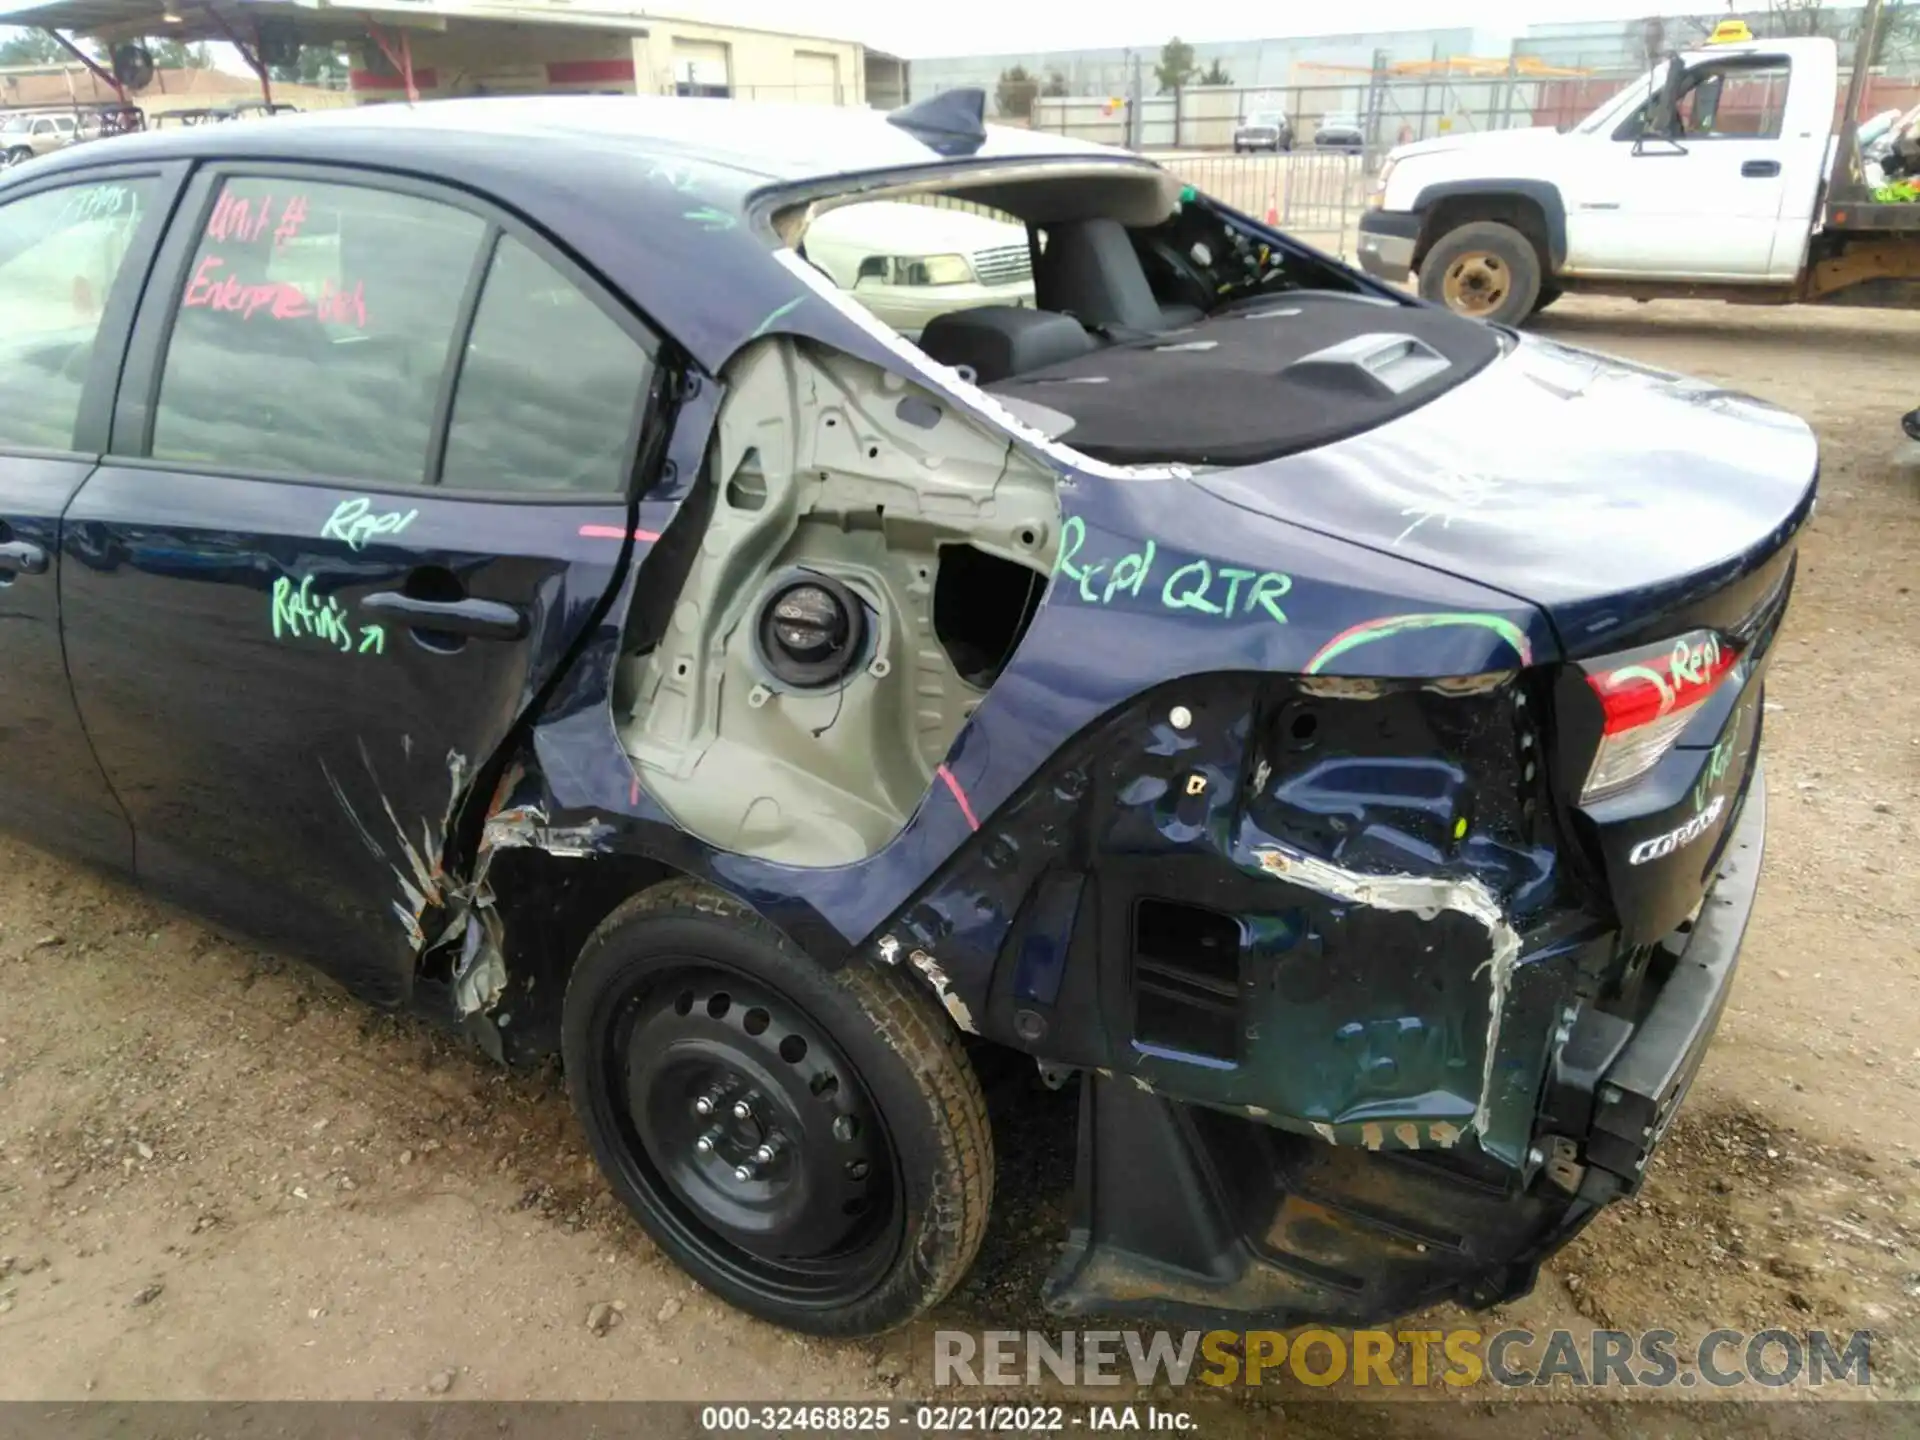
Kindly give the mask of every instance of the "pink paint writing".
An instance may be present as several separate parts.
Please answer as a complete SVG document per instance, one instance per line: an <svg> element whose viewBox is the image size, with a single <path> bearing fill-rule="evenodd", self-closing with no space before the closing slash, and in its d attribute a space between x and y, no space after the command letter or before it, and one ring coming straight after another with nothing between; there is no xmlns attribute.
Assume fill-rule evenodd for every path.
<svg viewBox="0 0 1920 1440"><path fill-rule="evenodd" d="M258 239L271 221L273 198L270 194L256 201L236 197L229 191L222 191L205 233L209 239L250 242ZM297 236L307 217L307 203L305 197L296 195L286 202L274 232L275 246L282 246Z"/></svg>
<svg viewBox="0 0 1920 1440"><path fill-rule="evenodd" d="M300 289L286 282L247 283L230 274L223 278L215 273L225 267L225 261L216 255L204 257L185 291L182 308L207 308L217 311L238 312L244 320L264 311L272 318L283 320L316 319L324 323L348 324L363 330L367 324L363 281L355 281L351 288L338 288L329 280L323 281L318 299L312 300Z"/></svg>
<svg viewBox="0 0 1920 1440"><path fill-rule="evenodd" d="M628 532L621 527L598 524L586 524L579 527L579 534L583 537L613 539L625 539ZM657 542L661 537L658 533L636 528L631 532L634 539L643 543Z"/></svg>
<svg viewBox="0 0 1920 1440"><path fill-rule="evenodd" d="M274 232L275 247L279 248L298 235L300 228L307 216L307 206L304 197L296 196L289 200L283 209L280 221Z"/></svg>

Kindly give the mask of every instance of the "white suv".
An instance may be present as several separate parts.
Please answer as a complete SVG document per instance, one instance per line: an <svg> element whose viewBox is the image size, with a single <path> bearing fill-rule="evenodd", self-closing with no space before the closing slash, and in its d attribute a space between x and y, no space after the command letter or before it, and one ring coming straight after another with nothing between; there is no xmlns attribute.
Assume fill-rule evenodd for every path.
<svg viewBox="0 0 1920 1440"><path fill-rule="evenodd" d="M73 115L17 115L0 120L0 167L11 166L75 143L80 137L79 122Z"/></svg>

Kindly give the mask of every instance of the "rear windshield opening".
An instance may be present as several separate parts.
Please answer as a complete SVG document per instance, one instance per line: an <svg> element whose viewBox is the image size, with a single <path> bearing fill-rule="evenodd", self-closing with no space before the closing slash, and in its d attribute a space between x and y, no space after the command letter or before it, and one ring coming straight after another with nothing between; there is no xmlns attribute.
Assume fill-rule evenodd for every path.
<svg viewBox="0 0 1920 1440"><path fill-rule="evenodd" d="M1138 177L1104 197L1093 183L995 184L991 204L964 189L820 203L795 238L798 251L848 296L938 361L994 394L1062 443L1112 464L1246 465L1325 443L1387 421L1467 378L1498 353L1497 332L1449 313L1385 298L1352 272L1251 223L1169 179L1159 203L1146 202Z"/></svg>

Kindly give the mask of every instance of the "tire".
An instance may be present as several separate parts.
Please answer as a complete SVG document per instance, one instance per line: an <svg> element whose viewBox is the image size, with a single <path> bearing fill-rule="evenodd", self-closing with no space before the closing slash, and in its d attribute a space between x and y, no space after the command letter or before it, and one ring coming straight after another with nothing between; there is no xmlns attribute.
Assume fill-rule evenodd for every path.
<svg viewBox="0 0 1920 1440"><path fill-rule="evenodd" d="M1504 325L1518 325L1532 313L1542 287L1541 260L1531 242L1519 231L1500 222L1480 221L1462 225L1441 236L1429 249L1419 270L1419 292L1423 298L1470 317Z"/></svg>
<svg viewBox="0 0 1920 1440"><path fill-rule="evenodd" d="M1565 293L1561 289L1548 285L1542 285L1534 304L1532 313L1537 314L1553 305Z"/></svg>
<svg viewBox="0 0 1920 1440"><path fill-rule="evenodd" d="M927 992L908 974L857 961L829 974L743 903L693 882L673 881L628 900L594 931L570 977L563 1006L562 1047L569 1093L597 1160L623 1202L662 1249L701 1284L752 1315L811 1335L873 1335L907 1323L943 1299L963 1277L979 1249L990 1208L995 1159L983 1094L955 1030Z"/></svg>
<svg viewBox="0 0 1920 1440"><path fill-rule="evenodd" d="M33 152L28 147L16 147L6 152L4 158L4 167L11 167L26 163L33 158Z"/></svg>

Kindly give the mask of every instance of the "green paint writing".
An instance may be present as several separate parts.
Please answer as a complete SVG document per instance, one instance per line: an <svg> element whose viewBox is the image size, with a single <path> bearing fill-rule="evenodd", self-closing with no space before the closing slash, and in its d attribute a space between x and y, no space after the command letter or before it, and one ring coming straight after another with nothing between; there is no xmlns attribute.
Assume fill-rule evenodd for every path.
<svg viewBox="0 0 1920 1440"><path fill-rule="evenodd" d="M1214 568L1207 560L1197 559L1174 573L1163 588L1162 601L1170 608L1190 608L1204 613L1231 617L1234 613L1251 614L1257 609L1262 610L1276 623L1288 624L1287 616L1275 601L1290 591L1291 577L1275 572L1256 572L1230 567ZM1239 601L1242 581L1253 581L1246 593L1244 604Z"/></svg>
<svg viewBox="0 0 1920 1440"><path fill-rule="evenodd" d="M1693 792L1693 806L1697 813L1705 808L1707 797L1724 777L1731 763L1738 733L1729 733L1710 753Z"/></svg>
<svg viewBox="0 0 1920 1440"><path fill-rule="evenodd" d="M1333 638L1309 660L1304 673L1317 674L1333 660L1362 646L1420 630L1451 627L1478 627L1492 631L1515 651L1523 665L1531 665L1533 656L1530 641L1521 628L1500 616L1467 612L1430 612L1382 618L1352 627Z"/></svg>
<svg viewBox="0 0 1920 1440"><path fill-rule="evenodd" d="M1086 534L1084 521L1078 516L1068 517L1063 525L1056 560L1056 572L1065 574L1074 579L1079 579L1079 572L1075 571L1070 562L1085 542Z"/></svg>
<svg viewBox="0 0 1920 1440"><path fill-rule="evenodd" d="M710 206L683 213L683 219L700 224L702 228L710 232L720 232L733 230L737 223L734 216Z"/></svg>
<svg viewBox="0 0 1920 1440"><path fill-rule="evenodd" d="M1628 681L1637 680L1654 685L1661 698L1659 713L1664 715L1671 709L1675 699L1675 693L1666 675L1654 669L1639 665L1627 665L1613 671L1608 678L1607 687L1609 691L1618 690Z"/></svg>
<svg viewBox="0 0 1920 1440"><path fill-rule="evenodd" d="M806 297L801 295L773 310L756 328L749 338L759 338L767 334L772 327L801 305Z"/></svg>
<svg viewBox="0 0 1920 1440"><path fill-rule="evenodd" d="M271 592L271 627L275 639L315 638L344 653L360 653L384 653L385 628L377 624L360 626L357 638L346 608L336 596L317 596L313 590L313 576L302 577L298 585L285 575L276 579Z"/></svg>
<svg viewBox="0 0 1920 1440"><path fill-rule="evenodd" d="M1190 611L1227 618L1262 611L1277 623L1288 624L1286 615L1275 601L1290 590L1292 581L1287 575L1215 564L1200 557L1173 570L1153 593L1165 609ZM1069 517L1063 525L1055 572L1075 583L1080 599L1087 604L1109 604L1116 595L1139 599L1150 579L1157 556L1157 542L1148 539L1140 550L1126 553L1113 560L1075 564L1086 542L1086 527L1081 517ZM1095 583L1102 574L1107 577L1104 584Z"/></svg>
<svg viewBox="0 0 1920 1440"><path fill-rule="evenodd" d="M339 502L320 530L320 538L344 541L353 551L363 550L375 537L399 535L419 516L417 509L374 512L372 500L362 496Z"/></svg>

